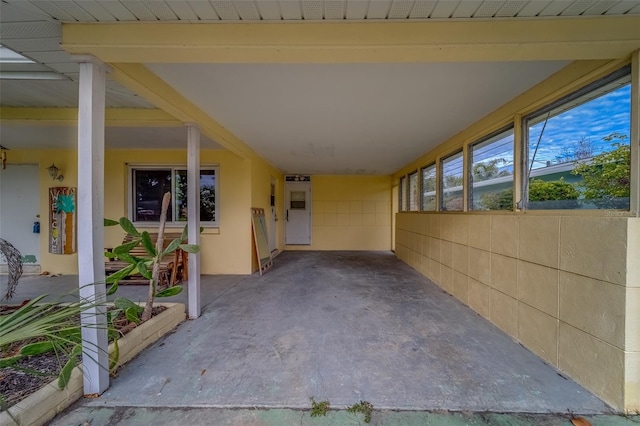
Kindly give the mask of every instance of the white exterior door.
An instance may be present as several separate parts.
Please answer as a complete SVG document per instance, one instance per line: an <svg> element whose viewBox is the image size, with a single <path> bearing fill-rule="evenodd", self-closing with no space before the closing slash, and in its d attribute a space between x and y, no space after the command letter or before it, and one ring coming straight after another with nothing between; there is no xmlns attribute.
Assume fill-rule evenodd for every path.
<svg viewBox="0 0 640 426"><path fill-rule="evenodd" d="M34 222L40 222L42 218L37 217L40 211L39 206L39 178L37 165L7 165L4 170L0 168L0 237L10 243L21 252L23 263L24 272L39 272L40 258L40 235L34 232ZM6 259L0 255L0 270L4 270L6 266Z"/></svg>
<svg viewBox="0 0 640 426"><path fill-rule="evenodd" d="M285 182L285 244L290 245L311 245L311 181L305 181L303 182Z"/></svg>

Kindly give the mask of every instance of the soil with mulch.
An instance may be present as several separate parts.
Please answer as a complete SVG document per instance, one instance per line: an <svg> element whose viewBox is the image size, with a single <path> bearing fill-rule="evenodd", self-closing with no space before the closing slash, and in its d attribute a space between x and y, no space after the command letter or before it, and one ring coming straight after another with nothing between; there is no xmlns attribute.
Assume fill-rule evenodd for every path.
<svg viewBox="0 0 640 426"><path fill-rule="evenodd" d="M0 413L48 384L57 378L61 368L67 361L69 357L59 353L50 352L41 355L24 357L15 364L8 367L0 368ZM114 328L123 336L141 324L137 324L127 320L122 312L113 321ZM0 314L5 314L18 308L17 306L0 306ZM168 308L164 306L157 306L152 309L152 316L156 316ZM21 344L11 345L18 350ZM11 352L11 347L6 349ZM79 357L78 362L82 362Z"/></svg>

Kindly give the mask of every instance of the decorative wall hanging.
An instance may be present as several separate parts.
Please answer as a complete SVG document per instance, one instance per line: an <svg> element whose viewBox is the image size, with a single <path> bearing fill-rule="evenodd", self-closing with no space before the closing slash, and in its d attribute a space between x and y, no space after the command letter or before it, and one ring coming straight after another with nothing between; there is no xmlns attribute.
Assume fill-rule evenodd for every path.
<svg viewBox="0 0 640 426"><path fill-rule="evenodd" d="M49 252L55 254L71 254L76 252L76 187L53 187L49 189L49 211L50 215L49 230Z"/></svg>

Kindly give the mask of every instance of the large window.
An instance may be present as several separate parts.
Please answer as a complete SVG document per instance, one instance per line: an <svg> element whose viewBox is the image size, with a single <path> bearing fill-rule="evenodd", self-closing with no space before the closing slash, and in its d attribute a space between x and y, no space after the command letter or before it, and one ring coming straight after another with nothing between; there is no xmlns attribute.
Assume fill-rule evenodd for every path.
<svg viewBox="0 0 640 426"><path fill-rule="evenodd" d="M433 164L422 169L422 211L435 211L437 207L436 202L436 166L437 165Z"/></svg>
<svg viewBox="0 0 640 426"><path fill-rule="evenodd" d="M418 171L411 173L408 177L408 186L409 184L408 193L408 211L419 211L419 180Z"/></svg>
<svg viewBox="0 0 640 426"><path fill-rule="evenodd" d="M463 152L461 151L442 160L441 198L441 209L444 211L463 211Z"/></svg>
<svg viewBox="0 0 640 426"><path fill-rule="evenodd" d="M631 98L630 67L626 67L525 118L524 128L527 133L528 159L524 180L527 208L534 209L629 209L630 181L630 122Z"/></svg>
<svg viewBox="0 0 640 426"><path fill-rule="evenodd" d="M167 213L167 223L187 222L187 173L184 167L134 167L130 169L132 188L130 217L135 222L158 222L160 217L162 199L165 192L171 192L171 203ZM217 225L218 219L216 212L216 194L218 190L217 167L202 167L200 171L200 219L203 225Z"/></svg>
<svg viewBox="0 0 640 426"><path fill-rule="evenodd" d="M514 135L513 128L492 135L470 147L471 167L469 178L471 183L470 198L470 210L511 210L513 206L514 143Z"/></svg>

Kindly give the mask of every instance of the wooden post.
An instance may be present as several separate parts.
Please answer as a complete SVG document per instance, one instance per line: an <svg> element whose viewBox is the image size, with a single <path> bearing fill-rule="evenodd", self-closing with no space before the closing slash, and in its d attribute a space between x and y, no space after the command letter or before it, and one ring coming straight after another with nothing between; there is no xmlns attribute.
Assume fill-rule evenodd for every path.
<svg viewBox="0 0 640 426"><path fill-rule="evenodd" d="M78 262L80 298L102 304L106 299L104 264L104 137L105 115L105 67L93 58L82 57L80 61L78 123L78 180L77 209L79 218L78 222ZM102 305L91 308L81 315L83 350L84 394L101 394L109 385L109 372L108 345L106 323L106 307Z"/></svg>
<svg viewBox="0 0 640 426"><path fill-rule="evenodd" d="M187 194L188 224L188 244L200 245L200 130L196 125L190 124L187 127L188 154L187 152ZM189 253L188 258L188 317L191 319L199 318L201 312L200 291L200 253Z"/></svg>

